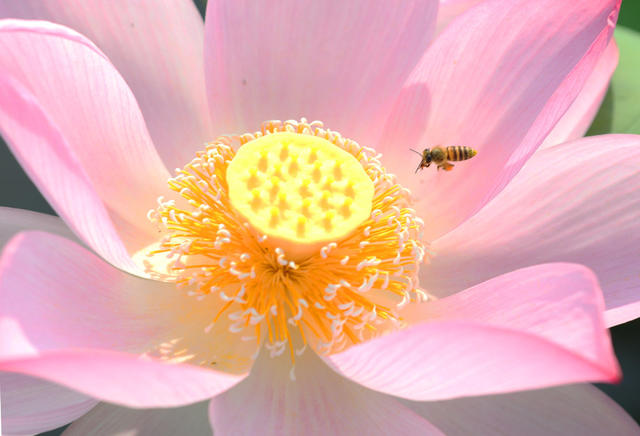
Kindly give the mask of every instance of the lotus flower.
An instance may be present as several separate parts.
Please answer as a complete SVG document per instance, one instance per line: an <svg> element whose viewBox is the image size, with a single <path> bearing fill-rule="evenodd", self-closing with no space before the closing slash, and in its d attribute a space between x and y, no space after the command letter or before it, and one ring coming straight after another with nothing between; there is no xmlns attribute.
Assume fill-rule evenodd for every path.
<svg viewBox="0 0 640 436"><path fill-rule="evenodd" d="M76 420L64 434L112 434L134 429L142 434L292 434L506 434L637 434L638 426L614 403L590 385L563 385L621 378L606 328L638 316L638 201L640 138L626 134L581 139L618 59L612 36L620 1L539 0L443 2L440 26L437 1L275 2L209 1L204 25L191 2L107 2L3 1L0 25L0 130L12 151L61 219L5 208L1 213L4 249L0 264L0 357L3 435L36 433ZM418 157L409 151L439 144L472 146L479 154L447 172L430 167L414 175Z"/></svg>

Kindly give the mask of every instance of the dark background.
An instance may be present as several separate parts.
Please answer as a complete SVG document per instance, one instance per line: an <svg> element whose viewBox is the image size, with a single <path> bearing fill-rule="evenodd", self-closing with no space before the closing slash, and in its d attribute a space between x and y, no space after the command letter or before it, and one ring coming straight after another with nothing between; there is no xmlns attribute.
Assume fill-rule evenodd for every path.
<svg viewBox="0 0 640 436"><path fill-rule="evenodd" d="M612 328L611 333L616 354L622 367L624 378L620 385L596 385L626 409L628 413L640 422L640 349L637 344L640 337L640 319ZM55 213L22 170L5 144L0 137L0 206L6 206L31 210L55 215ZM621 9L618 25L628 27L640 32L640 0L624 0ZM206 6L206 0L193 0L203 16ZM64 428L60 428L40 435L52 436L59 435ZM597 131L593 128L588 134L605 133L607 131ZM621 49L621 58L625 54Z"/></svg>

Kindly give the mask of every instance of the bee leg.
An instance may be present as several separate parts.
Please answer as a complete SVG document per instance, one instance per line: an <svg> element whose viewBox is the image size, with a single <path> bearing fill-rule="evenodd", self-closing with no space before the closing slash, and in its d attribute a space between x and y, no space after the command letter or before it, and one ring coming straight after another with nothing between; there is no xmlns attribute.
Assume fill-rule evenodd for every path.
<svg viewBox="0 0 640 436"><path fill-rule="evenodd" d="M453 169L454 165L448 162L445 162L442 164L442 168L446 171L451 171Z"/></svg>

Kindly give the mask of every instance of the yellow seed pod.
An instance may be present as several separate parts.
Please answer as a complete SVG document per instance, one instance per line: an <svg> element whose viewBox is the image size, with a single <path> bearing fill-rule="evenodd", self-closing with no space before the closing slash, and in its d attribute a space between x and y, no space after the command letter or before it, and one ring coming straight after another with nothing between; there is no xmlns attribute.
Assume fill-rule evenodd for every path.
<svg viewBox="0 0 640 436"><path fill-rule="evenodd" d="M324 138L287 132L281 132L254 139L241 147L227 168L227 180L231 204L253 227L273 240L280 242L283 247L296 247L288 250L294 257L306 251L302 246L311 249L328 242L340 240L347 236L370 216L374 191L374 184L354 156ZM264 194L259 196L265 201L256 202L256 189ZM297 171L282 171L293 166ZM254 171L257 165L260 171Z"/></svg>

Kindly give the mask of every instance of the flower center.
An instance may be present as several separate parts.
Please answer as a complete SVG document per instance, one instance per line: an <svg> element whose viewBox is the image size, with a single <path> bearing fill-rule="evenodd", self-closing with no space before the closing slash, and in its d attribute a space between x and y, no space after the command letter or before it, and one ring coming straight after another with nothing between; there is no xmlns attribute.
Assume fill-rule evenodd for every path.
<svg viewBox="0 0 640 436"><path fill-rule="evenodd" d="M268 235L272 245L280 246L287 256L300 260L332 241L342 240L370 215L374 190L374 184L355 157L322 137L289 132L278 132L251 140L240 148L226 170L230 203L258 232Z"/></svg>
<svg viewBox="0 0 640 436"><path fill-rule="evenodd" d="M148 253L147 269L159 278L172 281L196 298L218 298L219 305L205 331L224 320L230 333L239 334L242 339L263 342L273 355L281 354L288 347L294 360L292 333L317 351L330 353L372 337L398 325L396 306L423 299L425 294L417 287L418 267L425 253L421 237L423 224L409 206L410 193L395 182L395 176L385 173L374 151L323 127L321 122L266 122L258 132L232 137L222 137L211 143L169 181L169 186L189 203L181 207L176 201L159 199L159 207L148 215L166 233L160 245ZM167 271L158 271L156 259L169 257Z"/></svg>

